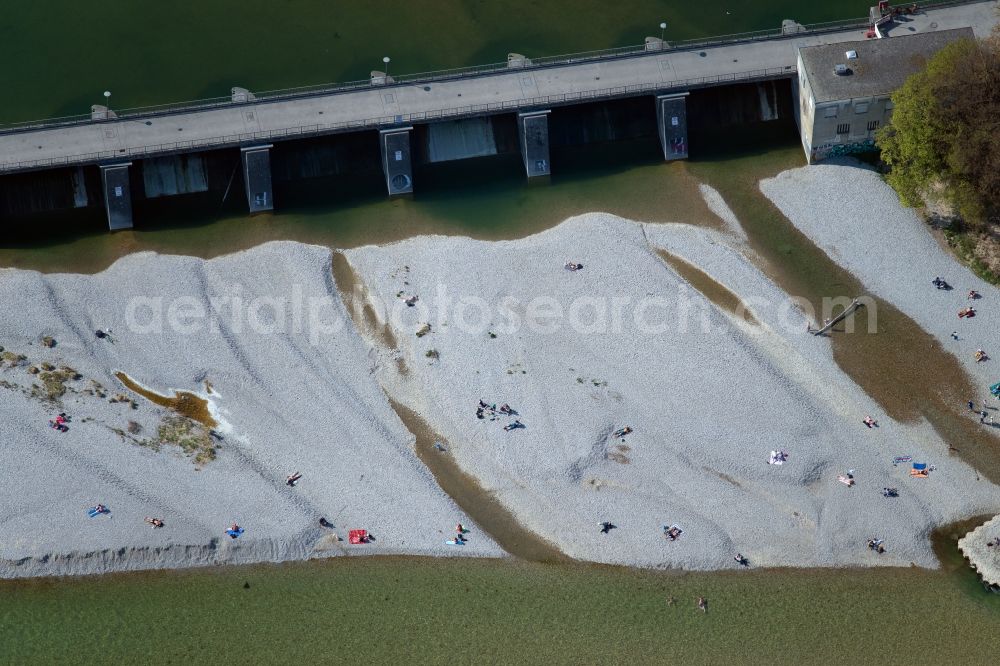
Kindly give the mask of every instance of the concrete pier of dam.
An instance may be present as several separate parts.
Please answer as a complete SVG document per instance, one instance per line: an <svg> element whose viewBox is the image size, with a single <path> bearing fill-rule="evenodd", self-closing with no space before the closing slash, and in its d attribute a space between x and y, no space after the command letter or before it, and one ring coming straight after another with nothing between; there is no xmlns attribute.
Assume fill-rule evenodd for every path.
<svg viewBox="0 0 1000 666"><path fill-rule="evenodd" d="M515 54L502 66L414 77L374 77L363 85L266 95L236 87L228 100L145 111L92 113L79 120L53 121L0 130L0 215L4 214L2 189L12 174L61 170L64 182L73 179L74 207L99 199L103 203L111 230L132 227L132 197L138 181L148 197L189 193L208 186L205 173L189 176L184 171L202 162L178 165L177 158L238 149L248 209L252 214L275 209L271 153L281 145L337 135L362 133L376 136L386 188L391 197L414 193L414 156L427 151L432 160L465 158L495 153L499 122L477 123L470 119L514 118L518 146L527 179L543 179L552 173L550 145L554 109L634 98L647 98L665 160L684 159L690 153L688 109L693 92L742 84L795 85L798 48L863 39L865 25L855 24L786 30L691 44L672 44L651 37L640 47L552 59L534 59ZM997 23L997 0L929 6L887 32L888 36L971 26L982 37ZM80 182L91 182L87 169L100 169L102 197L88 197ZM434 145L412 146L416 134Z"/></svg>

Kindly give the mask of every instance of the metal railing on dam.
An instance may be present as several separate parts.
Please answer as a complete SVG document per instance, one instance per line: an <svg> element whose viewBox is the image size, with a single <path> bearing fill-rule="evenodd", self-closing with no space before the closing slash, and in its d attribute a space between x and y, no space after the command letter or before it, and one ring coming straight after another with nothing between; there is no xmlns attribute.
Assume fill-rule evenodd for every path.
<svg viewBox="0 0 1000 666"><path fill-rule="evenodd" d="M441 110L372 117L361 120L324 124L319 123L275 130L239 133L203 139L156 144L122 150L107 150L61 157L0 163L0 173L144 157L235 146L247 143L299 138L344 132L389 127L405 124L457 119L548 106L556 106L633 96L649 93L696 88L729 83L752 82L793 76L794 67L784 66L737 73L679 80L666 83L651 83L609 87L599 90L524 98L512 101L461 106Z"/></svg>

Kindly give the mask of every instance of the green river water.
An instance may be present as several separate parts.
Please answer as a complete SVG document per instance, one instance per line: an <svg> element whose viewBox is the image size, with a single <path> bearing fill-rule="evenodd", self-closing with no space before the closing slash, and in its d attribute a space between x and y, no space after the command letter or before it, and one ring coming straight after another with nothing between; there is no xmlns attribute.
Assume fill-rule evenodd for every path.
<svg viewBox="0 0 1000 666"><path fill-rule="evenodd" d="M985 662L1000 646L1000 596L986 594L953 545L972 523L944 529L935 539L943 570L774 570L717 573L651 572L573 564L407 558L342 558L319 562L0 583L0 663L204 663L217 661L331 663L363 660L378 663L665 663L822 663L845 659L865 663L937 663L954 660ZM78 112L106 87L126 106L225 93L231 84L272 88L364 77L387 52L404 72L501 60L507 52L554 53L634 43L668 19L673 38L773 27L784 17L809 22L864 15L866 7L844 2L801 6L781 1L702 3L696 11L677 2L565 3L430 2L352 4L340 2L181 2L153 4L116 1L93 5L57 1L21 5L0 28L0 49L17 55L18 66L0 73L4 89L19 92L0 109L1 121ZM0 265L52 271L97 271L126 253L144 250L212 256L278 238L343 247L430 233L463 234L485 239L520 237L551 226L572 214L601 209L638 220L717 224L696 192L698 181L717 187L743 222L772 275L789 290L811 299L860 287L790 226L756 190L757 179L805 163L791 125L744 131L746 144L696 152L689 163L662 164L655 143L591 148L557 170L548 186L526 186L518 164L495 164L456 183L441 170L426 174L413 200L386 201L378 186L333 203L295 202L274 214L247 219L238 206L220 211L172 211L131 231L109 235L98 226L0 246ZM901 396L893 391L899 377L917 371L887 355L900 339L879 335L834 337L838 361L871 395L901 419L930 418L949 441L970 441L970 462L996 481L1000 458L941 406L950 396ZM944 387L958 394L965 380L948 356L922 342L927 370L951 378ZM909 330L909 319L879 304L888 331ZM709 613L696 612L694 598L708 597ZM44 38L45 58L26 58ZM903 340L903 352L913 352L918 342Z"/></svg>
<svg viewBox="0 0 1000 666"><path fill-rule="evenodd" d="M693 8L681 0L576 0L569 2L474 0L428 0L356 2L341 0L177 0L166 2L48 0L10 3L0 27L0 50L6 63L0 75L0 123L88 113L91 104L103 103L102 91L112 91L112 107L123 108L227 95L234 84L258 91L367 79L372 69L383 69L382 56L391 56L390 73L406 74L505 61L509 51L532 56L555 55L643 43L644 36L660 35L659 23L668 22L667 38L675 40L778 28L785 17L809 23L867 16L867 4L862 0L802 4L793 0L708 0Z"/></svg>

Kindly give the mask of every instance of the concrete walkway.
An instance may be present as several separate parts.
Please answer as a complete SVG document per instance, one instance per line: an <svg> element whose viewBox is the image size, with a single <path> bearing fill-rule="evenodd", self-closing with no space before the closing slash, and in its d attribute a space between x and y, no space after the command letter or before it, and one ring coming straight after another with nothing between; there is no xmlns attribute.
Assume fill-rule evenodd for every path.
<svg viewBox="0 0 1000 666"><path fill-rule="evenodd" d="M734 44L684 51L665 51L616 59L566 64L415 85L402 84L290 99L219 107L121 120L103 121L0 135L0 172L13 172L57 166L104 162L320 134L511 111L527 108L543 108L593 99L622 97L743 80L751 81L794 75L798 47L863 39L862 29ZM986 35L998 20L996 0L936 9L904 19L891 30L890 35L972 26L978 36Z"/></svg>

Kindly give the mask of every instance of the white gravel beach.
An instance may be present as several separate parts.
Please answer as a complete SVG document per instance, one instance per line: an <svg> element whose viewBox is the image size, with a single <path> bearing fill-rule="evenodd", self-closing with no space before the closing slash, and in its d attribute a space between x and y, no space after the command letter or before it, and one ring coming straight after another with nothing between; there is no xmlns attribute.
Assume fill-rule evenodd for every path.
<svg viewBox="0 0 1000 666"><path fill-rule="evenodd" d="M835 366L828 340L805 334L806 321L778 288L755 268L729 236L681 225L640 225L601 213L576 217L534 237L508 242L483 242L460 238L422 237L383 247L362 247L345 253L368 289L368 298L394 330L400 350L383 350L378 375L390 395L423 415L448 440L455 459L530 528L549 539L574 558L639 566L708 569L735 567L734 553L742 553L753 566L936 565L927 536L937 524L1000 509L999 490L953 456L928 426L905 426L891 421ZM707 301L656 255L661 248L701 268L750 305L758 325L740 322ZM511 406L518 415L477 419L478 400ZM897 455L937 467L926 480L910 477L910 463L892 464ZM597 323L594 313L606 302L612 312L617 301L624 316ZM533 308L564 317L543 317L544 326L524 326ZM869 538L884 538L888 551L880 556L865 546ZM684 530L676 541L664 539L662 527L676 524ZM782 466L766 464L772 449L790 454ZM849 488L836 478L852 469L856 484ZM881 426L869 430L860 421L870 413ZM898 487L899 497L883 498L883 487ZM597 525L606 521L617 526L603 535ZM582 270L565 270L563 262L582 263ZM627 425L633 431L621 438L611 434ZM645 297L666 299L658 304L639 305ZM504 431L516 418L526 427ZM642 311L646 324L639 326L634 313ZM398 372L400 354L409 371Z"/></svg>
<svg viewBox="0 0 1000 666"><path fill-rule="evenodd" d="M848 160L843 162L814 165L786 171L773 178L761 181L760 189L795 226L836 262L856 276L868 291L892 303L955 354L982 392L967 397L976 404L989 397L987 387L1000 380L1000 290L980 279L939 244L915 210L903 207L895 193L874 170L856 161ZM952 290L941 290L932 285L934 277L941 277L952 286ZM958 312L971 305L978 312L974 318L958 318ZM985 362L976 362L974 355L980 348L993 358ZM968 298L969 290L976 290L982 297L973 301Z"/></svg>
<svg viewBox="0 0 1000 666"><path fill-rule="evenodd" d="M352 325L331 272L330 250L282 241L212 260L139 253L94 276L0 270L0 295L10 315L0 323L3 468L0 487L0 577L21 577L377 553L497 557L505 552L457 507L413 453L413 439L389 404L388 397L418 412L445 440L441 449L529 528L575 559L649 567L704 569L735 568L737 551L752 566L937 566L928 537L935 526L974 514L1000 511L1000 491L948 451L928 425L901 425L887 418L834 363L828 339L805 335L806 320L781 290L754 266L737 236L684 225L642 225L605 214L589 214L522 240L495 242L435 236L344 251L377 315L389 324L396 340ZM116 370L162 394L188 390L208 400L221 437L216 459L197 464L174 445L151 446L169 413L120 386ZM749 306L752 316L741 320L697 291L657 253L686 259ZM55 404L42 397L45 362L78 373ZM935 466L928 479L914 479L897 455ZM366 528L376 537L369 545L348 545L347 529ZM471 528L466 546L446 545L459 521ZM514 409L518 414L476 413L479 400ZM60 410L71 416L65 434L47 426ZM222 533L234 521L247 531L234 541ZM86 510L100 502L111 512L90 519ZM166 526L154 530L142 521L145 516L162 517ZM771 451L787 451L783 465L767 464ZM883 538L887 552L878 555L865 544ZM662 532L672 524L684 531L672 542ZM304 474L294 489L284 483L293 470ZM883 487L898 487L899 497L883 498ZM869 430L860 421L868 414L880 422ZM114 331L111 340L94 336L97 329ZM202 320L198 310L221 313ZM853 486L837 481L851 472Z"/></svg>
<svg viewBox="0 0 1000 666"><path fill-rule="evenodd" d="M371 375L369 349L351 326L331 280L329 249L292 243L271 243L245 252L210 260L142 253L128 256L96 276L49 275L17 270L0 270L0 296L6 313L0 325L0 346L28 359L0 370L0 439L3 449L0 495L0 577L74 574L240 562L275 561L346 554L393 553L498 557L504 553L458 509L412 452L412 440ZM135 440L154 439L165 410L124 389L112 374L119 369L158 393L189 390L210 398L223 438L216 459L199 467L177 447L165 445L158 452L119 436L130 420L142 427ZM287 298L298 293L305 304L313 297L324 299L327 318L338 317L344 326L315 343L306 326L277 326L267 300ZM82 378L67 383L60 407L26 395L39 379L27 370L44 362L71 366ZM225 297L240 297L244 305L261 304L255 312L243 306L244 318L225 316L232 303L214 330L183 314ZM172 303L191 333L153 325L152 308L133 312L142 330L128 330L129 302L160 298L164 319ZM445 546L459 521L471 527L467 546ZM365 545L349 545L348 529L368 529L376 539ZM65 434L50 428L47 421L63 410L71 419ZM246 532L234 541L222 533L236 521ZM137 409L111 400L120 392L136 399ZM100 502L111 512L91 519L86 511ZM166 526L155 530L143 522L146 516L162 518ZM298 470L303 476L295 488L285 485L286 476ZM112 341L94 336L97 329L114 331ZM42 336L55 338L56 347L45 348ZM324 517L335 527L321 528L318 518Z"/></svg>

